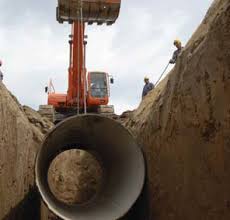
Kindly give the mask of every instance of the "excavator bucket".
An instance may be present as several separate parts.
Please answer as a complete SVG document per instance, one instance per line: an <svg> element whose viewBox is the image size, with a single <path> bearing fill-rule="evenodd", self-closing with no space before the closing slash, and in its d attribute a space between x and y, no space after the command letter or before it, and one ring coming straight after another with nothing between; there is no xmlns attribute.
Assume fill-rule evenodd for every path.
<svg viewBox="0 0 230 220"><path fill-rule="evenodd" d="M115 22L119 15L121 0L58 0L57 15L57 21L60 23L67 22L72 23L72 22L81 20L89 24L97 23L99 25L106 23L107 25L111 25Z"/></svg>

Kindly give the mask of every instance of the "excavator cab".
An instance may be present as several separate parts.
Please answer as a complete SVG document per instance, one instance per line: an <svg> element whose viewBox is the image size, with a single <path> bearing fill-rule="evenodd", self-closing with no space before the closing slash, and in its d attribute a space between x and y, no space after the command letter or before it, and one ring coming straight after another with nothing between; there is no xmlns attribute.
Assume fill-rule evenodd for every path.
<svg viewBox="0 0 230 220"><path fill-rule="evenodd" d="M88 92L87 101L89 106L107 105L109 101L109 76L107 73L103 72L89 72L88 75Z"/></svg>
<svg viewBox="0 0 230 220"><path fill-rule="evenodd" d="M85 23L91 24L96 23L99 25L106 23L107 25L111 25L115 22L118 17L120 10L120 8L121 0L58 0L57 15L57 21L60 23L67 22L71 23L75 21L81 21Z"/></svg>

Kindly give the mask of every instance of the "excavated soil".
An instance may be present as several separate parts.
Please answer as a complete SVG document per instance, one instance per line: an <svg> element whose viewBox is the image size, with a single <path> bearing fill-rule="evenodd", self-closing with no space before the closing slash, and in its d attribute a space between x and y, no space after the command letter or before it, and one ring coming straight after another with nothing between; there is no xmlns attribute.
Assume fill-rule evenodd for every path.
<svg viewBox="0 0 230 220"><path fill-rule="evenodd" d="M226 220L230 219L230 121L230 0L215 0L202 23L184 49L175 67L170 73L142 102L137 110L125 113L120 117L115 117L133 133L142 148L146 158L147 170L146 185L141 196L131 211L124 219L129 220L212 220ZM34 166L36 154L46 133L50 130L52 124L30 108L21 106L17 101L7 90L4 85L0 82L0 219L52 219L49 213L43 205L41 217L39 213L40 204L38 195L34 190ZM54 179L62 173L54 173L50 180L59 184L60 179ZM82 179L88 179L91 174Z"/></svg>
<svg viewBox="0 0 230 220"><path fill-rule="evenodd" d="M78 150L70 150L64 152L56 157L51 164L49 169L48 176L48 180L51 191L59 201L69 205L78 204L82 204L87 202L96 196L96 194L100 191L103 181L103 170L96 158L92 155L86 151Z"/></svg>
<svg viewBox="0 0 230 220"><path fill-rule="evenodd" d="M204 20L185 48L172 72L161 82L159 86L144 99L137 110L130 114L123 122L133 133L143 148L146 157L148 168L148 195L149 213L149 220L192 220L196 219L219 220L225 220L230 219L230 133L230 0L215 0Z"/></svg>
<svg viewBox="0 0 230 220"><path fill-rule="evenodd" d="M0 219L31 219L27 216L33 217L33 219L39 219L32 216L39 216L39 198L36 193L34 185L34 166L36 154L39 148L44 135L52 126L52 124L28 107L22 107L18 102L14 96L10 93L8 91L2 83L0 83Z"/></svg>

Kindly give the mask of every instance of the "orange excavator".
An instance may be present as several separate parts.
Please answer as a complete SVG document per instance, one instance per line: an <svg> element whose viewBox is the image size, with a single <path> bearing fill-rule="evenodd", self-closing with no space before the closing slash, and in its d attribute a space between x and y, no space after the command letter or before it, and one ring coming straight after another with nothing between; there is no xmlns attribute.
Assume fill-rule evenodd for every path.
<svg viewBox="0 0 230 220"><path fill-rule="evenodd" d="M143 188L145 180L145 164L144 157L140 148L131 133L118 122L108 117L104 117L102 113L113 108L108 105L109 89L109 74L104 72L87 72L85 65L85 48L86 42L84 36L84 32L86 23L91 24L96 23L100 25L104 23L110 25L114 23L119 15L120 5L120 0L59 0L57 10L57 19L60 23L64 22L68 22L72 24L72 33L70 36L70 53L69 82L67 94L56 94L51 82L47 89L48 93L48 105L40 108L40 110L55 111L55 121L57 121L57 114L61 114L68 118L60 122L46 135L37 155L35 168L36 184L43 201L49 209L53 213L60 218L66 220L117 220L123 218L127 213L132 212L133 205L137 203ZM97 160L101 167L103 172L101 186L92 198L85 202L78 204L70 204L62 202L51 190L48 175L51 163L59 154L72 149L82 150L89 153ZM66 190L66 196L74 193L68 186L63 185ZM95 181L93 177L81 184L87 185ZM80 114L93 111L95 113ZM62 184L67 184L65 180Z"/></svg>
<svg viewBox="0 0 230 220"><path fill-rule="evenodd" d="M55 91L51 81L50 86L45 88L48 93L48 106L44 105L40 106L39 110L42 115L49 115L53 121L60 121L67 117L77 114L86 113L91 113L110 114L114 113L114 107L108 105L109 101L110 83L113 83L113 79L107 72L88 72L85 65L86 61L86 45L87 43L85 33L85 28L86 24L90 25L94 23L100 25L104 24L111 25L115 22L119 15L121 0L58 0L58 5L56 10L57 20L60 23L67 22L72 24L72 31L69 42L70 46L70 57L68 75L68 89L67 94L60 94L55 92Z"/></svg>

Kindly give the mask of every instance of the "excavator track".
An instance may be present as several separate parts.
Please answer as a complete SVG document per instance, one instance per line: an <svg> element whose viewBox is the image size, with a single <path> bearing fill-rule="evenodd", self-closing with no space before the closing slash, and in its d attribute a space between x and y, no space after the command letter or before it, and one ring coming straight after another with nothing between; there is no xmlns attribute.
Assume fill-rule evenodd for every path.
<svg viewBox="0 0 230 220"><path fill-rule="evenodd" d="M99 107L98 105L97 113L101 114L102 115L106 116L109 115L107 116L114 115L114 106L110 105L100 105Z"/></svg>
<svg viewBox="0 0 230 220"><path fill-rule="evenodd" d="M40 105L39 107L39 111L38 111L42 117L46 117L48 119L53 123L54 122L55 112L54 107L51 105Z"/></svg>
<svg viewBox="0 0 230 220"><path fill-rule="evenodd" d="M120 9L121 0L58 0L57 15L57 21L60 23L67 22L71 23L75 21L79 21L79 20L89 24L90 25L96 22L99 26L100 25L104 24L111 25L115 22L119 15Z"/></svg>

